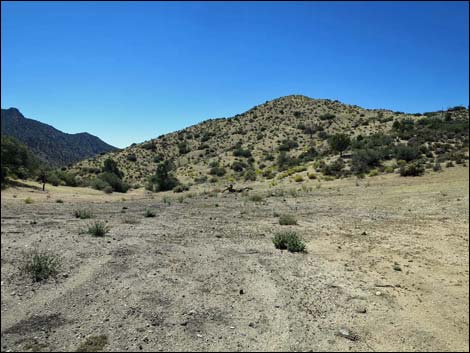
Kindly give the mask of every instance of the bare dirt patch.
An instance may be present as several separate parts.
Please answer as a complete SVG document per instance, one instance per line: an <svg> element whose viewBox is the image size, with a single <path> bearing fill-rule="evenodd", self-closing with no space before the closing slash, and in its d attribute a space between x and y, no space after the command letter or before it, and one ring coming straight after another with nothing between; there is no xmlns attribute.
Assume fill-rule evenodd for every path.
<svg viewBox="0 0 470 353"><path fill-rule="evenodd" d="M323 183L321 188L302 191L297 184L297 195L286 192L284 196L272 196L272 190L261 186L252 192L263 195L262 202L254 202L242 194L198 195L168 204L159 196L153 198L141 191L108 195L84 189L52 188L45 193L36 189L12 188L2 192L1 302L1 351L30 349L75 351L92 337L107 337L106 344L96 345L105 351L208 350L238 351L293 350L359 351L386 350L443 351L468 350L468 276L468 167L459 167L417 178L404 178L394 175L370 178L357 186L354 178ZM21 251L30 247L52 250L61 257L63 265L59 275L42 283L33 283L22 275L17 267ZM271 238L278 230L294 230L305 241L308 253L292 253L275 249ZM91 220L74 218L73 210L89 208L98 220L106 221L111 230L103 237L94 237L80 232ZM298 223L280 226L277 214L292 214ZM143 217L146 209L155 210L155 217ZM138 219L137 223L124 223L125 216ZM30 205L23 202L27 196L34 200Z"/></svg>

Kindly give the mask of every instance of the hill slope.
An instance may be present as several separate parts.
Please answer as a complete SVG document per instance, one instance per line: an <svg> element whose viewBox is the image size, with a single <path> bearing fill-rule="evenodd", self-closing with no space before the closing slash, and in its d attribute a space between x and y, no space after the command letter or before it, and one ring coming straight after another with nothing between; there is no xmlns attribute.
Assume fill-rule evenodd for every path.
<svg viewBox="0 0 470 353"><path fill-rule="evenodd" d="M53 166L63 166L77 162L83 159L97 155L104 152L108 152L117 150L116 148L105 143L97 137L87 133L69 134L60 131L51 126L38 121L26 118L15 108L1 109L1 131L2 135L12 136L25 144L42 160Z"/></svg>
<svg viewBox="0 0 470 353"><path fill-rule="evenodd" d="M232 118L210 119L190 127L120 150L79 162L72 169L83 178L91 178L99 172L105 159L109 157L115 160L125 175L124 179L131 183L143 184L155 171L159 161L169 160L174 163L176 176L184 183L198 183L207 181L224 183L247 180L284 179L289 168L306 176L308 172L323 171L325 164L334 160L339 155L331 150L328 139L332 134L345 133L352 139L354 151L365 150L371 154L380 147L388 148L383 157L388 162L370 165L382 168L401 158L394 158L393 152L396 144L412 145L418 152L416 157L427 157L428 164L440 156L441 161L452 159L449 153L468 150L468 109L461 107L448 111L412 115L380 109L367 109L326 99L312 99L298 94L268 101ZM352 169L351 153L347 151L341 162L344 176Z"/></svg>

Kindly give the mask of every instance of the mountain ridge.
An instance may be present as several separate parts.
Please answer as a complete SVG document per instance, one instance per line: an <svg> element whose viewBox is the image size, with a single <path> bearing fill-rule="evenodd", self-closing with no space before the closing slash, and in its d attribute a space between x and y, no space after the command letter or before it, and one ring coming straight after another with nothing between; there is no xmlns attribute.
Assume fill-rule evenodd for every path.
<svg viewBox="0 0 470 353"><path fill-rule="evenodd" d="M50 125L34 119L26 118L17 108L11 107L10 108L1 110L1 131L2 135L10 136L15 138L29 147L34 154L41 160L52 166L57 167L69 165L98 154L117 150L117 148L106 143L97 137L87 132L83 132L70 134L61 131Z"/></svg>

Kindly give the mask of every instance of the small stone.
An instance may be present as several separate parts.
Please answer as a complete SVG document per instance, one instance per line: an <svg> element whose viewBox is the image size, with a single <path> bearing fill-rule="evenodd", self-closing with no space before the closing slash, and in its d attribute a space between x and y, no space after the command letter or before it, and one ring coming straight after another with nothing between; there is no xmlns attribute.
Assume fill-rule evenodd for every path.
<svg viewBox="0 0 470 353"><path fill-rule="evenodd" d="M358 336L349 330L350 329L344 328L340 328L338 331L338 335L347 339L354 341L358 340Z"/></svg>
<svg viewBox="0 0 470 353"><path fill-rule="evenodd" d="M381 296L383 294L379 291L378 291L374 294L377 296Z"/></svg>
<svg viewBox="0 0 470 353"><path fill-rule="evenodd" d="M356 310L357 313L366 313L367 311L368 310L364 307L357 307Z"/></svg>

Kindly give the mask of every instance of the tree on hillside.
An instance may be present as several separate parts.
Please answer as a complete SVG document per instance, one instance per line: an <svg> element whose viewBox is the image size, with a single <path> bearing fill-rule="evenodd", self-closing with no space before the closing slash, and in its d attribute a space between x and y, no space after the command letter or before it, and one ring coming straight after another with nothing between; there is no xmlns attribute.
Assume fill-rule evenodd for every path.
<svg viewBox="0 0 470 353"><path fill-rule="evenodd" d="M124 175L123 174L119 169L116 161L110 158L107 158L104 162L103 172L107 172L115 174L117 177L121 179Z"/></svg>
<svg viewBox="0 0 470 353"><path fill-rule="evenodd" d="M34 176L35 173L40 165L39 160L30 152L26 146L10 136L1 136L1 183L3 186L8 177L25 179Z"/></svg>
<svg viewBox="0 0 470 353"><path fill-rule="evenodd" d="M340 133L341 134L336 134L331 136L328 141L332 150L340 153L340 156L342 156L342 152L343 152L350 146L351 142L350 138L348 135Z"/></svg>
<svg viewBox="0 0 470 353"><path fill-rule="evenodd" d="M172 164L168 161L164 161L159 164L157 168L156 173L152 176L151 176L147 185L147 189L153 191L157 192L171 190L179 184L178 180L171 172L173 168Z"/></svg>

